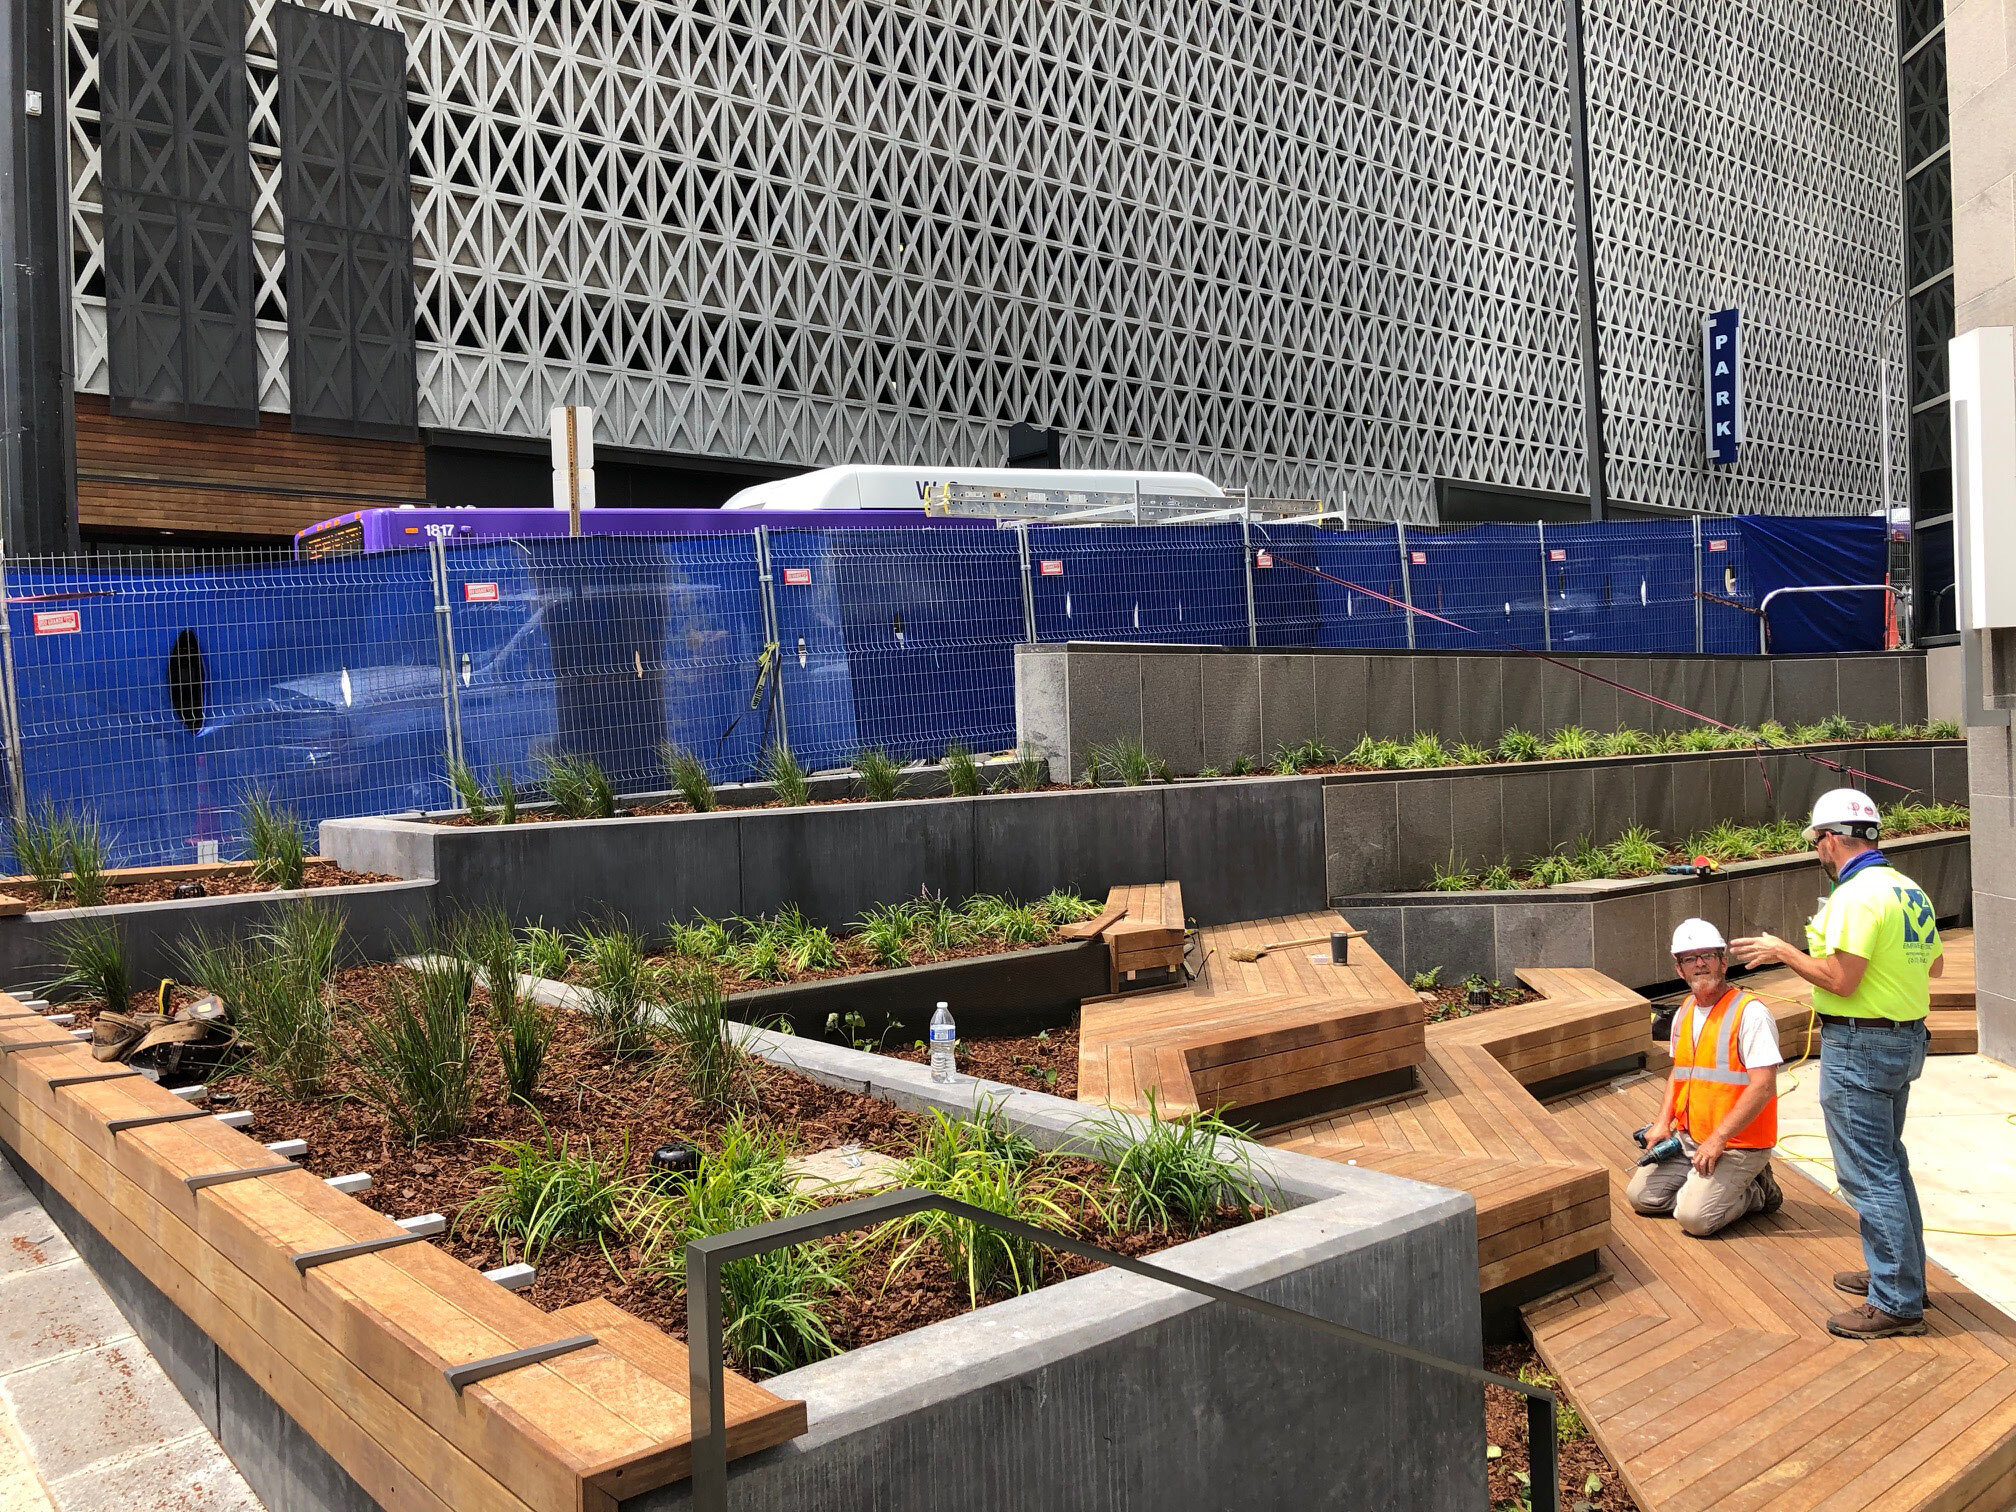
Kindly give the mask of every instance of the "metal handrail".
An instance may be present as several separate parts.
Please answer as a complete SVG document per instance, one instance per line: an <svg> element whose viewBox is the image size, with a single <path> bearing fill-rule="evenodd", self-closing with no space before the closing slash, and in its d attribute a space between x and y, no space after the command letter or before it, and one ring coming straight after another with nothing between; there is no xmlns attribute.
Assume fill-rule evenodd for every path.
<svg viewBox="0 0 2016 1512"><path fill-rule="evenodd" d="M686 1283L688 1332L692 1506L699 1512L726 1512L728 1468L721 1279L725 1264L792 1246L876 1226L928 1211L940 1212L1291 1324L1295 1324L1478 1383L1503 1387L1528 1398L1530 1500L1535 1512L1559 1512L1556 1397L1550 1390L1454 1361L1323 1318L1263 1300L1093 1245L1080 1239L913 1188L881 1194L724 1234L693 1240L687 1247Z"/></svg>
<svg viewBox="0 0 2016 1512"><path fill-rule="evenodd" d="M1769 654L1768 633L1769 629L1768 610L1772 601L1781 595L1807 593L1830 593L1854 591L1873 591L1891 595L1896 591L1892 584L1850 584L1790 586L1774 589L1763 597L1757 610L1760 620L1760 654Z"/></svg>

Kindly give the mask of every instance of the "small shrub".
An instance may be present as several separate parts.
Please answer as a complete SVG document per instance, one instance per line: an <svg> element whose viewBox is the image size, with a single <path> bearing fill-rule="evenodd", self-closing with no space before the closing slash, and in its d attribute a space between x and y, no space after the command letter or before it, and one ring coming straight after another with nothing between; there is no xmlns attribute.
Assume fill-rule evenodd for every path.
<svg viewBox="0 0 2016 1512"><path fill-rule="evenodd" d="M1650 754L1656 749L1656 741L1644 731L1631 728L1624 728L1597 738L1597 754L1605 756L1636 756Z"/></svg>
<svg viewBox="0 0 2016 1512"><path fill-rule="evenodd" d="M1607 853L1617 872L1624 876L1643 875L1658 871L1665 865L1665 849L1658 843L1653 831L1643 826L1633 826L1607 847Z"/></svg>
<svg viewBox="0 0 2016 1512"><path fill-rule="evenodd" d="M1443 968L1437 967L1415 973L1410 980L1410 986L1417 992L1436 990Z"/></svg>
<svg viewBox="0 0 2016 1512"><path fill-rule="evenodd" d="M1427 890L1452 892L1473 890L1477 880L1467 864L1458 862L1452 855L1446 867L1441 864L1435 866Z"/></svg>
<svg viewBox="0 0 2016 1512"><path fill-rule="evenodd" d="M1112 1168L1111 1184L1124 1221L1129 1227L1184 1228L1194 1233L1219 1209L1267 1207L1272 1197L1243 1136L1216 1113L1199 1111L1168 1119L1160 1114L1151 1091L1146 1122L1116 1116L1094 1125L1090 1132L1093 1145Z"/></svg>
<svg viewBox="0 0 2016 1512"><path fill-rule="evenodd" d="M1857 730L1855 722L1839 712L1827 716L1819 722L1820 739L1831 742L1847 741L1856 738Z"/></svg>
<svg viewBox="0 0 2016 1512"><path fill-rule="evenodd" d="M1470 742L1460 742L1453 753L1456 762L1461 765L1471 766L1495 763L1496 757L1491 748Z"/></svg>
<svg viewBox="0 0 2016 1512"><path fill-rule="evenodd" d="M1527 868L1532 884L1537 887L1545 888L1581 879L1582 874L1571 859L1557 851L1531 859Z"/></svg>
<svg viewBox="0 0 2016 1512"><path fill-rule="evenodd" d="M792 970L800 973L837 968L845 964L837 942L826 927L812 925L795 905L787 905L771 922L771 927L778 933L784 958Z"/></svg>
<svg viewBox="0 0 2016 1512"><path fill-rule="evenodd" d="M450 784L472 822L484 826L492 822L492 813L489 796L481 780L471 766L461 760L451 760L448 767Z"/></svg>
<svg viewBox="0 0 2016 1512"><path fill-rule="evenodd" d="M1486 868L1479 877L1477 887L1482 890L1493 891L1513 890L1516 886L1516 880L1509 866L1501 862Z"/></svg>
<svg viewBox="0 0 2016 1512"><path fill-rule="evenodd" d="M1018 750L1015 759L1008 764L1000 779L1000 786L1011 792L1032 792L1040 790L1046 784L1048 773L1047 761L1027 745Z"/></svg>
<svg viewBox="0 0 2016 1512"><path fill-rule="evenodd" d="M1102 910L1102 904L1065 890L1054 890L1036 905L1054 925L1062 925L1095 918Z"/></svg>
<svg viewBox="0 0 2016 1512"><path fill-rule="evenodd" d="M1442 767L1450 764L1450 756L1439 735L1434 732L1417 732L1410 740L1399 747L1397 764L1400 768L1409 770Z"/></svg>
<svg viewBox="0 0 2016 1512"><path fill-rule="evenodd" d="M1375 739L1367 734L1343 758L1346 764L1376 770L1392 770L1400 765L1401 747L1394 741Z"/></svg>
<svg viewBox="0 0 2016 1512"><path fill-rule="evenodd" d="M1335 764L1343 759L1343 754L1323 741L1312 738L1293 745L1278 747L1274 760L1274 770L1281 775L1293 775L1317 767Z"/></svg>
<svg viewBox="0 0 2016 1512"><path fill-rule="evenodd" d="M1572 860L1578 879L1608 879L1618 877L1618 868L1609 851L1603 847L1596 845L1588 834L1578 837Z"/></svg>
<svg viewBox="0 0 2016 1512"><path fill-rule="evenodd" d="M70 886L77 906L88 908L105 904L107 889L106 866L106 847L99 821L90 813L80 813L71 823L66 850Z"/></svg>
<svg viewBox="0 0 2016 1512"><path fill-rule="evenodd" d="M979 762L971 751L961 743L953 742L945 748L942 758L948 790L951 795L960 797L977 796L984 790Z"/></svg>
<svg viewBox="0 0 2016 1512"><path fill-rule="evenodd" d="M1555 731L1543 748L1544 758L1550 760L1565 760L1584 759L1597 754L1596 736L1580 725L1570 725Z"/></svg>
<svg viewBox="0 0 2016 1512"><path fill-rule="evenodd" d="M69 864L73 819L57 809L52 800L46 800L14 827L13 846L17 866L22 873L35 879L47 900L53 902L60 898Z"/></svg>
<svg viewBox="0 0 2016 1512"><path fill-rule="evenodd" d="M1768 720L1758 727L1757 735L1766 744L1774 748L1786 746L1794 742L1793 732L1777 720Z"/></svg>
<svg viewBox="0 0 2016 1512"><path fill-rule="evenodd" d="M673 954L698 962L713 964L726 963L732 959L735 946L734 935L725 924L702 914L696 914L691 922L685 925L673 924L667 927L668 948Z"/></svg>
<svg viewBox="0 0 2016 1512"><path fill-rule="evenodd" d="M886 967L903 967L912 964L911 948L913 921L910 910L903 905L877 905L867 911L859 921L859 936L876 964Z"/></svg>
<svg viewBox="0 0 2016 1512"><path fill-rule="evenodd" d="M494 773L499 805L497 822L501 825L510 825L516 823L518 812L518 799L515 780L509 768L499 768Z"/></svg>
<svg viewBox="0 0 2016 1512"><path fill-rule="evenodd" d="M1680 750L1691 752L1707 752L1726 748L1726 732L1707 726L1696 726L1680 732Z"/></svg>
<svg viewBox="0 0 2016 1512"><path fill-rule="evenodd" d="M1861 738L1866 740L1887 742L1904 739L1904 733L1897 724L1890 722L1876 722L1864 725L1860 733Z"/></svg>
<svg viewBox="0 0 2016 1512"><path fill-rule="evenodd" d="M644 941L632 932L613 923L605 927L583 929L576 941L583 970L583 984L587 990L591 1040L597 1047L621 1058L651 1050L659 1038L652 1003L660 985L659 971L650 960Z"/></svg>
<svg viewBox="0 0 2016 1512"><path fill-rule="evenodd" d="M697 813L714 812L718 806L717 790L704 763L697 755L667 740L660 744L660 758L669 783L689 809Z"/></svg>
<svg viewBox="0 0 2016 1512"><path fill-rule="evenodd" d="M565 976L571 960L571 949L568 939L561 931L534 924L524 930L517 944L515 957L519 970L524 974L549 980L557 980Z"/></svg>
<svg viewBox="0 0 2016 1512"><path fill-rule="evenodd" d="M1689 856L1704 855L1723 863L1753 859L1757 854L1757 841L1749 829L1724 819L1708 830L1689 839L1686 846Z"/></svg>
<svg viewBox="0 0 2016 1512"><path fill-rule="evenodd" d="M381 1112L393 1130L409 1143L460 1136L467 1128L477 1096L474 1017L470 1009L474 976L467 962L429 941L416 943L415 965L384 978L388 1002L381 1014L359 1019L361 1043L356 1062L361 1095Z"/></svg>
<svg viewBox="0 0 2016 1512"><path fill-rule="evenodd" d="M1588 1436L1587 1427L1574 1406L1561 1391L1558 1379L1536 1363L1520 1367L1518 1378L1524 1384L1536 1386L1554 1392L1557 1397L1556 1432L1559 1443L1566 1444L1578 1441Z"/></svg>
<svg viewBox="0 0 2016 1512"><path fill-rule="evenodd" d="M200 931L177 946L178 967L186 981L216 993L229 1009L235 1034L248 1051L254 1076L292 1097L309 1098L321 1095L336 1060L335 1023L328 993L341 953L343 926L341 914L322 903L301 900L277 908L262 928L245 940L217 940Z"/></svg>
<svg viewBox="0 0 2016 1512"><path fill-rule="evenodd" d="M909 907L917 937L928 944L931 949L941 953L956 949L972 941L975 932L973 922L967 914L949 904L943 896L927 893L912 901Z"/></svg>
<svg viewBox="0 0 2016 1512"><path fill-rule="evenodd" d="M865 748L855 754L854 762L862 795L870 802L890 802L900 797L902 780L902 765L890 757L881 748Z"/></svg>
<svg viewBox="0 0 2016 1512"><path fill-rule="evenodd" d="M664 1038L677 1057L685 1084L697 1100L718 1106L730 1106L755 1086L743 1037L725 1013L726 1000L719 978L710 972L698 971L683 975L676 983L663 1010Z"/></svg>
<svg viewBox="0 0 2016 1512"><path fill-rule="evenodd" d="M543 1004L521 986L519 965L520 945L504 912L498 909L465 921L457 932L463 952L485 990L489 1002L491 1030L507 1095L530 1105L541 1076L557 1020L557 1010Z"/></svg>
<svg viewBox="0 0 2016 1512"><path fill-rule="evenodd" d="M1257 767L1253 757L1246 754L1238 754L1233 757L1226 767L1226 774L1233 777L1243 777L1252 775Z"/></svg>
<svg viewBox="0 0 2016 1512"><path fill-rule="evenodd" d="M1143 786L1155 776L1156 760L1146 750L1140 742L1129 737L1122 737L1109 743L1092 745L1087 751L1086 784L1094 786L1102 785L1109 774L1122 786L1134 787Z"/></svg>
<svg viewBox="0 0 2016 1512"><path fill-rule="evenodd" d="M1925 737L1929 739L1958 739L1962 733L1957 722L1946 720L1931 720L1924 727Z"/></svg>
<svg viewBox="0 0 2016 1512"><path fill-rule="evenodd" d="M263 790L255 788L247 794L240 813L253 863L256 879L279 890L297 890L304 884L307 839L296 813L275 804Z"/></svg>
<svg viewBox="0 0 2016 1512"><path fill-rule="evenodd" d="M59 928L52 941L54 952L63 971L44 985L44 992L71 989L99 1001L107 1011L127 1012L132 989L130 964L123 938L113 920L100 917L71 919Z"/></svg>
<svg viewBox="0 0 2016 1512"><path fill-rule="evenodd" d="M778 802L787 807L805 806L810 800L810 783L806 772L789 750L781 745L770 748L763 769L764 779L771 788Z"/></svg>
<svg viewBox="0 0 2016 1512"><path fill-rule="evenodd" d="M962 910L973 935L1010 944L1033 944L1045 942L1051 934L1051 923L1039 909L993 895L980 895L969 899Z"/></svg>
<svg viewBox="0 0 2016 1512"><path fill-rule="evenodd" d="M481 1173L492 1178L460 1214L490 1229L507 1252L535 1265L553 1244L598 1241L608 1256L608 1239L617 1229L635 1180L624 1175L628 1162L628 1142L611 1158L598 1157L588 1142L577 1154L564 1135L556 1141L549 1129L540 1140L511 1140L494 1142L501 1155L484 1165Z"/></svg>
<svg viewBox="0 0 2016 1512"><path fill-rule="evenodd" d="M615 797L613 784L601 765L588 756L548 753L537 758L536 763L541 788L560 814L567 819L609 818L614 815Z"/></svg>
<svg viewBox="0 0 2016 1512"><path fill-rule="evenodd" d="M1541 759L1543 752L1543 743L1537 735L1515 728L1504 732L1497 744L1497 751L1501 760L1507 762L1527 762Z"/></svg>

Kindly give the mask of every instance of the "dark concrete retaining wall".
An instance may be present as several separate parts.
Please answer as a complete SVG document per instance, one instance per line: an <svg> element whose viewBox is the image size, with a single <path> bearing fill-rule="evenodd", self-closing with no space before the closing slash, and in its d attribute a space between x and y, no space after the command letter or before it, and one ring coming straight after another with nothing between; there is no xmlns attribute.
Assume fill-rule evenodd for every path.
<svg viewBox="0 0 2016 1512"><path fill-rule="evenodd" d="M992 1512L1002 1508L1233 1507L1467 1509L1485 1505L1482 1407L1477 1390L1443 1374L1235 1312L1147 1280L1104 1271L775 1378L770 1389L807 1401L809 1433L731 1466L731 1503L751 1507L872 1507L879 1512ZM1474 1205L1469 1197L1338 1164L1261 1149L1255 1158L1290 1210L1259 1223L1180 1246L1155 1258L1172 1268L1469 1364L1480 1358ZM917 1109L969 1113L980 1098L999 1098L1007 1120L1044 1147L1075 1147L1087 1113L1078 1103L968 1078L938 1087L924 1067L790 1037L758 1035L757 1052L828 1082ZM691 1505L683 1484L625 1502L625 1512L666 1512Z"/></svg>
<svg viewBox="0 0 2016 1512"><path fill-rule="evenodd" d="M1509 981L1520 966L1592 966L1634 990L1655 986L1675 978L1668 946L1676 924L1691 915L1709 919L1729 937L1766 931L1802 944L1804 925L1829 886L1816 858L1806 854L1730 865L1720 877L1706 879L1665 877L1571 884L1542 890L1455 893L1423 892L1345 896L1336 904L1353 925L1366 930L1376 951L1404 977L1441 967L1446 982L1474 973ZM1928 892L1945 923L1970 919L1973 886L1968 835L1930 836L1896 840L1883 847L1894 863Z"/></svg>
<svg viewBox="0 0 2016 1512"><path fill-rule="evenodd" d="M1624 726L1659 732L1690 727L1694 721L1557 666L1524 655L1394 651L1262 650L1073 643L1019 646L1016 657L1018 738L1060 772L1079 772L1092 743L1136 739L1183 775L1316 737L1346 750L1362 737L1405 738L1420 730L1437 731L1449 740L1494 741L1508 726L1541 732L1576 723L1602 733ZM1808 723L1838 712L1860 722L1920 723L1927 718L1923 652L1781 657L1562 657L1562 661L1733 724Z"/></svg>
<svg viewBox="0 0 2016 1512"><path fill-rule="evenodd" d="M176 946L203 931L217 937L237 937L265 926L275 905L293 899L315 900L340 909L344 913L346 949L353 958L372 961L392 959L409 943L415 925L432 918L435 887L429 880L408 881L119 905L96 909L51 909L0 919L0 985L37 989L58 974L56 938L65 925L80 918L101 917L115 921L126 944L133 983L139 989L177 973Z"/></svg>
<svg viewBox="0 0 2016 1512"><path fill-rule="evenodd" d="M1789 750L1759 756L1746 753L1693 753L1416 772L1347 774L1323 778L1327 885L1332 898L1426 887L1438 866L1517 864L1586 836L1602 845L1637 824L1665 836L1686 837L1725 819L1750 825L1781 817L1806 818L1818 793L1852 780ZM1967 748L1962 740L1801 747L1916 790L1920 801L1965 803L1968 792ZM1873 786L1880 803L1901 799L1903 792Z"/></svg>
<svg viewBox="0 0 2016 1512"><path fill-rule="evenodd" d="M937 1001L951 1003L961 1034L1021 1035L1070 1024L1083 999L1104 994L1110 985L1108 948L1102 941L1083 941L1028 950L781 986L738 994L728 1000L729 1013L740 1021L767 1025L783 1018L801 1036L823 1035L829 1015L861 1014L863 1037L872 1039L887 1031L891 1045L924 1037Z"/></svg>
<svg viewBox="0 0 2016 1512"><path fill-rule="evenodd" d="M1980 842L1974 871L1977 974L1977 1019L1981 1052L2007 1064L2016 1064L2016 782L2012 782L2012 728L2007 711L1985 710L1970 716L1995 721L1969 725L1972 828Z"/></svg>
<svg viewBox="0 0 2016 1512"><path fill-rule="evenodd" d="M1322 784L1316 777L1231 782L469 828L397 819L337 819L321 825L321 850L349 868L438 881L439 908L500 905L519 918L567 928L614 914L647 931L694 914L756 916L794 903L816 922L844 926L870 907L929 890L957 899L988 892L1031 899L1063 886L1097 897L1113 885L1178 878L1191 916L1204 925L1322 908L1325 897Z"/></svg>

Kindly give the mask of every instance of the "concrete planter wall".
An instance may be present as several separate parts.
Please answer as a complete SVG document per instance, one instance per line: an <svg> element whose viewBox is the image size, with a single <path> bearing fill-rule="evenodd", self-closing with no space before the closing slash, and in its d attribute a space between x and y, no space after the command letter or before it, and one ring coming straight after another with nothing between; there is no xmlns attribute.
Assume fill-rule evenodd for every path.
<svg viewBox="0 0 2016 1512"><path fill-rule="evenodd" d="M1602 845L1637 824L1665 836L1684 837L1726 820L1749 824L1807 814L1818 793L1850 780L1789 750L1763 755L1727 752L1608 758L1445 771L1348 774L1323 778L1327 882L1332 898L1425 888L1438 866L1518 864L1585 836ZM1917 790L1922 801L1967 802L1967 749L1962 740L1800 747ZM1876 789L1880 802L1904 796L1890 789Z"/></svg>
<svg viewBox="0 0 2016 1512"><path fill-rule="evenodd" d="M83 918L102 917L115 922L126 945L135 988L151 987L159 978L177 975L177 945L203 931L214 937L239 937L265 926L275 906L296 898L320 902L342 910L347 951L354 957L373 961L393 958L408 942L415 926L433 917L434 883L425 879L288 891L116 905L94 909L51 909L0 919L0 985L35 988L60 972L55 940L68 923Z"/></svg>
<svg viewBox="0 0 2016 1512"><path fill-rule="evenodd" d="M1638 990L1671 981L1675 977L1668 948L1674 927L1687 916L1706 917L1730 937L1767 931L1797 943L1828 884L1815 856L1805 854L1731 865L1715 879L1653 877L1509 892L1416 892L1345 896L1336 901L1346 918L1369 933L1374 949L1404 977L1441 967L1445 982L1474 973L1510 981L1519 967L1590 966ZM1972 916L1971 840L1964 834L1900 839L1883 847L1895 864L1928 891L1943 922L1965 921Z"/></svg>
<svg viewBox="0 0 2016 1512"><path fill-rule="evenodd" d="M731 1466L731 1502L742 1507L875 1507L881 1512L979 1512L979 1508L1104 1506L1470 1509L1484 1504L1481 1403L1476 1390L1441 1374L1238 1314L1151 1282L1103 1271L775 1378L769 1388L808 1403L809 1433ZM1460 1361L1480 1358L1472 1199L1352 1167L1260 1149L1255 1158L1288 1212L1163 1252L1158 1263ZM1077 1103L987 1082L932 1083L925 1067L791 1037L759 1035L757 1052L829 1083L922 1111L970 1112L981 1098L999 1099L1007 1120L1044 1148L1074 1147L1087 1111ZM623 1503L626 1512L665 1512L691 1504L683 1485Z"/></svg>
<svg viewBox="0 0 2016 1512"><path fill-rule="evenodd" d="M1016 655L1018 739L1061 772L1080 772L1090 744L1135 739L1183 775L1314 738L1347 749L1365 735L1404 739L1419 730L1435 730L1449 740L1494 741L1509 726L1540 732L1576 723L1602 733L1628 726L1658 732L1691 726L1685 717L1528 655L1440 652L1231 649L1142 645L1020 645ZM1733 724L1807 723L1837 712L1861 722L1919 723L1927 717L1923 652L1781 657L1562 657L1562 661Z"/></svg>
<svg viewBox="0 0 2016 1512"><path fill-rule="evenodd" d="M1322 908L1325 896L1322 785L1315 777L1230 782L471 828L397 819L338 819L321 825L321 851L349 867L437 881L440 909L496 904L522 918L568 928L613 914L649 931L694 914L756 916L794 903L816 922L844 926L869 907L928 890L957 899L988 892L1030 899L1065 886L1096 896L1121 883L1179 878L1191 917L1208 924Z"/></svg>

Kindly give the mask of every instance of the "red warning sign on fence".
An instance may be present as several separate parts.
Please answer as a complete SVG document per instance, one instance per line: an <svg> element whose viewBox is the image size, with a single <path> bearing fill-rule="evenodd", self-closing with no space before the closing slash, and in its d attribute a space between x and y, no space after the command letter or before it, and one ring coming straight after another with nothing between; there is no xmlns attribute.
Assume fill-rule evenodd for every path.
<svg viewBox="0 0 2016 1512"><path fill-rule="evenodd" d="M788 586L809 586L812 581L812 572L810 568L802 567L785 567L783 571L783 582Z"/></svg>
<svg viewBox="0 0 2016 1512"><path fill-rule="evenodd" d="M1723 539L1711 539L1708 543L1709 552L1726 552L1729 543Z"/></svg>
<svg viewBox="0 0 2016 1512"><path fill-rule="evenodd" d="M81 613L77 609L56 611L37 611L34 616L34 634L41 635L79 633L81 629Z"/></svg>
<svg viewBox="0 0 2016 1512"><path fill-rule="evenodd" d="M1557 548L1549 548L1549 562L1565 563L1567 556L1565 549Z"/></svg>
<svg viewBox="0 0 2016 1512"><path fill-rule="evenodd" d="M1412 566L1426 566L1426 554L1422 551L1412 551L1410 554L1410 561Z"/></svg>
<svg viewBox="0 0 2016 1512"><path fill-rule="evenodd" d="M1064 561L1057 559L1045 559L1040 561L1040 575L1048 577L1064 576Z"/></svg>
<svg viewBox="0 0 2016 1512"><path fill-rule="evenodd" d="M500 597L499 585L495 582L469 582L464 584L464 594L465 602L497 602Z"/></svg>
<svg viewBox="0 0 2016 1512"><path fill-rule="evenodd" d="M1256 567L1260 569L1271 569L1275 563L1270 551L1262 549L1256 555Z"/></svg>

